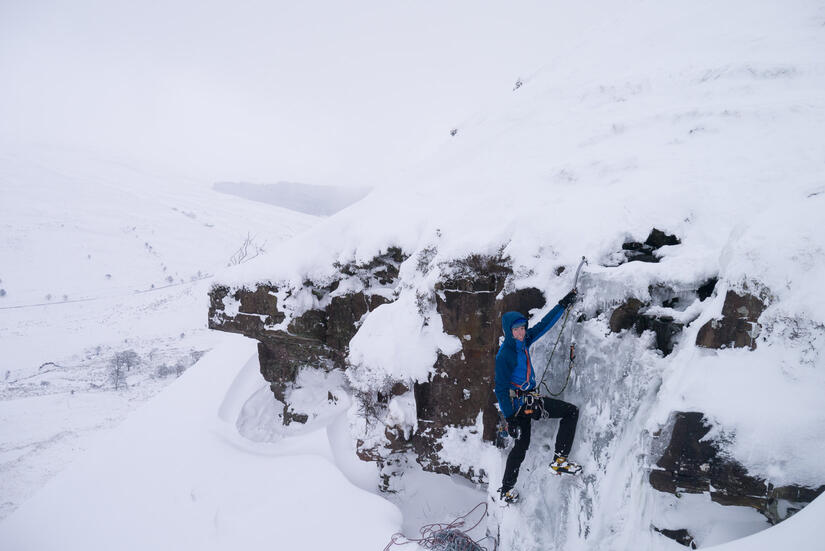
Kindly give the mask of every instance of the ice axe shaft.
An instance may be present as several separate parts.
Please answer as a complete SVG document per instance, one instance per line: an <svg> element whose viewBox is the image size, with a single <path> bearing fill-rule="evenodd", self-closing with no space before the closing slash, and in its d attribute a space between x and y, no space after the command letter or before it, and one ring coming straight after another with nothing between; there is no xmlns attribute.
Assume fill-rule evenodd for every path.
<svg viewBox="0 0 825 551"><path fill-rule="evenodd" d="M577 289L577 284L581 270L583 266L583 265L587 263L586 257L582 255L582 258L577 268L574 280L573 289Z"/></svg>

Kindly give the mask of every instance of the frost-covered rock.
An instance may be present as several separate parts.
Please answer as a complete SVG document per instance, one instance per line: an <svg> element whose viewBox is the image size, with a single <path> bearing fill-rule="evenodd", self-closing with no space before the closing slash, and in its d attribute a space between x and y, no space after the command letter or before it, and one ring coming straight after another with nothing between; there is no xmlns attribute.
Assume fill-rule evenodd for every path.
<svg viewBox="0 0 825 551"><path fill-rule="evenodd" d="M313 406L305 399L298 405L288 398L302 370L315 369L326 373L344 369L351 339L356 334L365 314L392 300L391 286L398 275L398 266L405 258L400 250L391 248L386 253L365 264L337 265L329 281L316 284L307 279L297 288L287 282L279 285L268 282L234 288L224 285L214 285L210 293L209 328L239 333L259 340L259 359L263 376L267 380L276 399L283 403L282 421L287 425L294 421L304 423L313 416ZM322 399L317 407L326 407Z"/></svg>
<svg viewBox="0 0 825 551"><path fill-rule="evenodd" d="M750 475L741 463L721 451L723 447L718 441L707 437L712 428L701 412L676 412L670 426L670 441L649 477L651 485L658 490L675 494L686 493L709 493L711 500L726 505L737 505L753 507L766 516L771 523L778 523L814 499L825 490L825 485L814 489L793 485L776 487L761 478ZM666 431L659 437L666 437Z"/></svg>
<svg viewBox="0 0 825 551"><path fill-rule="evenodd" d="M756 348L757 342L756 338L760 332L758 320L766 306L762 299L749 293L740 294L730 289L726 295L721 319L712 319L700 328L696 338L697 346L719 349L729 347L740 348L747 347L752 350Z"/></svg>

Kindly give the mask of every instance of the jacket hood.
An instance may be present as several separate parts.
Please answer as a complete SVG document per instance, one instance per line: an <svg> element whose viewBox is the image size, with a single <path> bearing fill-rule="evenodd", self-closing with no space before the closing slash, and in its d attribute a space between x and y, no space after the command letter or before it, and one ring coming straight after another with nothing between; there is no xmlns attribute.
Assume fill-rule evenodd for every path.
<svg viewBox="0 0 825 551"><path fill-rule="evenodd" d="M513 325L520 321L527 322L527 318L519 312L515 311L508 311L502 315L502 327L504 334L505 342L515 342L515 339L512 334L512 329Z"/></svg>

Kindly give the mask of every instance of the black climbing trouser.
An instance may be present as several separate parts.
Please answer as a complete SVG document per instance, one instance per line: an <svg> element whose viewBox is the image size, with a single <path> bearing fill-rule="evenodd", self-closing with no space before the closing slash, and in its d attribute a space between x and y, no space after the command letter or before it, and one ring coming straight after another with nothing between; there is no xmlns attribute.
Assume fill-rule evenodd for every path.
<svg viewBox="0 0 825 551"><path fill-rule="evenodd" d="M567 457L571 449L575 434L578 417L578 408L574 405L560 400L544 397L542 401L543 411L542 418L557 418L561 419L555 442L555 454ZM525 458L526 452L530 444L532 417L520 413L515 417L520 429L520 435L515 441L515 445L508 455L502 485L505 491L513 487L517 480L520 466Z"/></svg>

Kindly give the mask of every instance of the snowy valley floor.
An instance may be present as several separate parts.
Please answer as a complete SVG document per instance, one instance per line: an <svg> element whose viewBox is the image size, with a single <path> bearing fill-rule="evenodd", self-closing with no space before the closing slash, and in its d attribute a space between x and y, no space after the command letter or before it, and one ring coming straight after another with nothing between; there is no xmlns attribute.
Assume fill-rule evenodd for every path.
<svg viewBox="0 0 825 551"><path fill-rule="evenodd" d="M57 148L12 146L5 143L0 154L0 327L0 520L6 517L60 471L96 444L102 433L117 426L127 415L181 375L217 342L217 335L207 330L208 290L215 272L226 268L247 238L251 236L250 256L257 245L273 246L318 222L318 218L267 204L229 196L211 189L211 182L191 179L166 168L150 169L138 163L99 157L89 152ZM114 363L121 365L119 375L113 380Z"/></svg>

